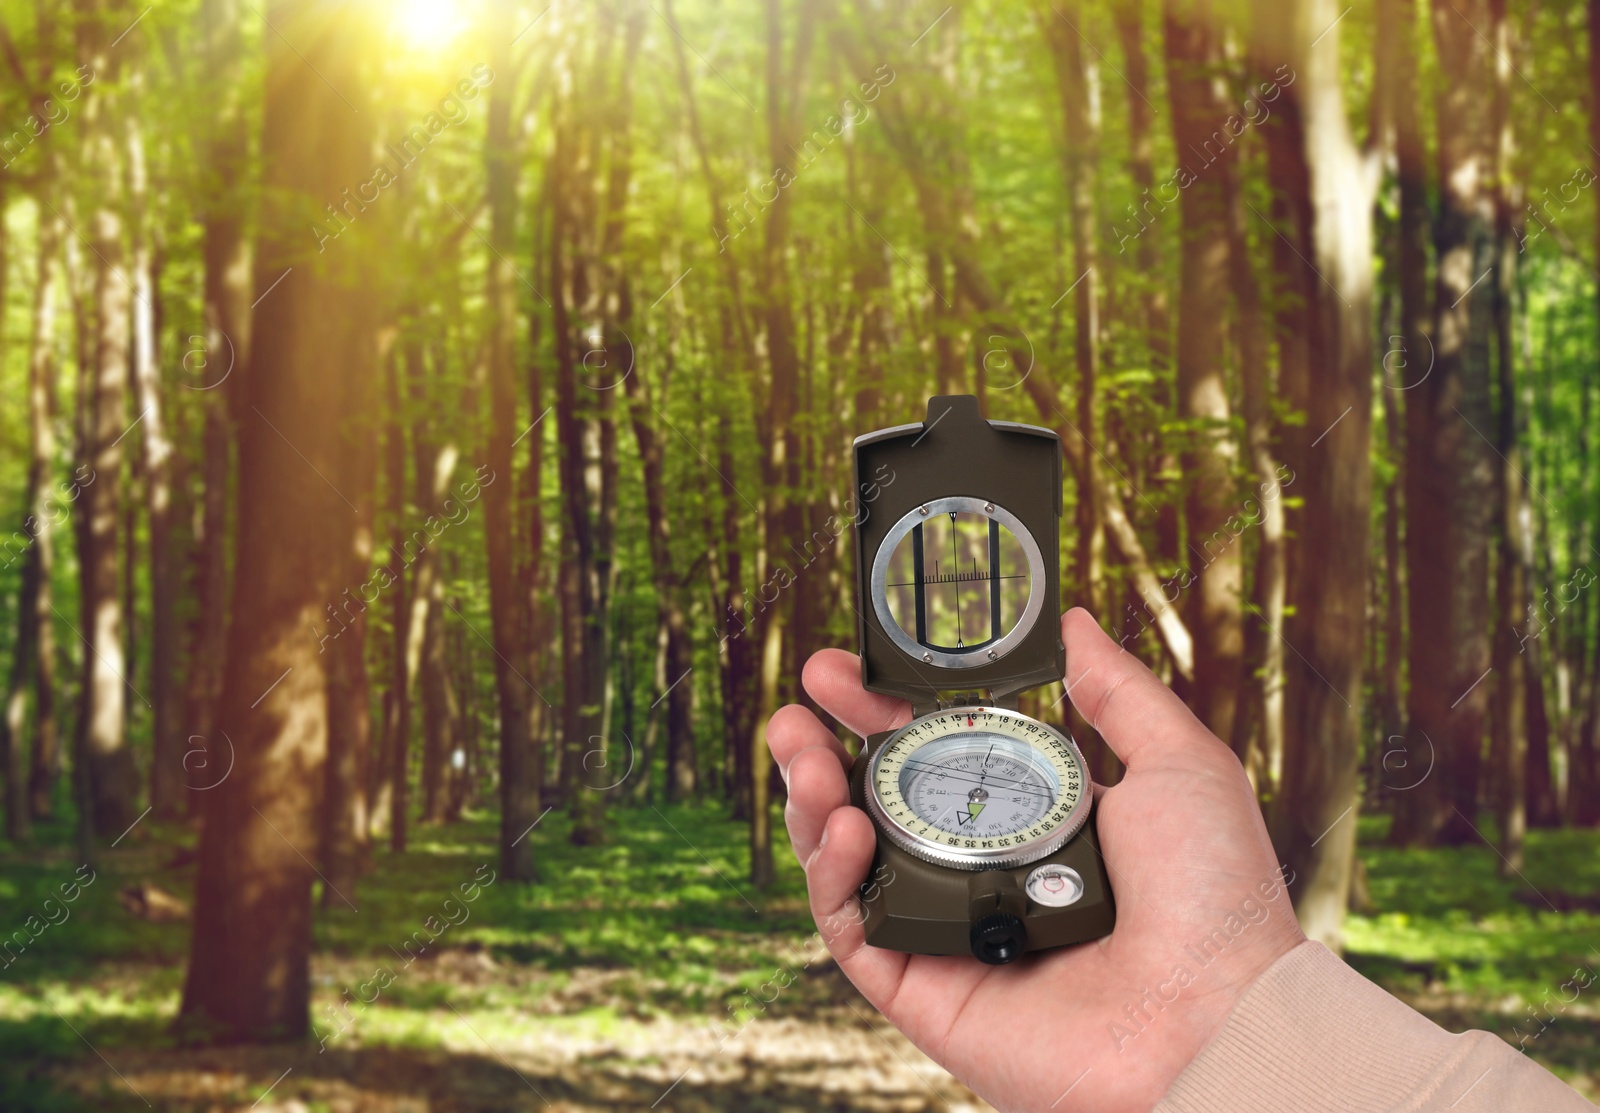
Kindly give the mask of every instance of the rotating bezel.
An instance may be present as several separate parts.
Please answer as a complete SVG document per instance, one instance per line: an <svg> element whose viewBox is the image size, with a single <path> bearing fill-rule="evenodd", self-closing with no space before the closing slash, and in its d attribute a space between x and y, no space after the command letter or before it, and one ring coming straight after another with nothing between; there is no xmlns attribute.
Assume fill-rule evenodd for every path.
<svg viewBox="0 0 1600 1113"><path fill-rule="evenodd" d="M956 868L974 870L1004 868L1025 865L1052 854L1073 838L1084 827L1093 805L1093 787L1085 759L1070 735L1020 712L988 705L948 708L922 715L900 728L880 745L866 765L864 792L869 811L880 829L900 848L928 862ZM970 715L994 716L1039 727L1043 733L1063 744L1068 760L1076 765L1080 775L1080 794L1068 813L1049 832L1019 845L991 848L950 846L913 831L890 814L876 789L876 777L886 756L890 755L912 730L935 720L953 715ZM1038 746L1026 739L1017 739Z"/></svg>

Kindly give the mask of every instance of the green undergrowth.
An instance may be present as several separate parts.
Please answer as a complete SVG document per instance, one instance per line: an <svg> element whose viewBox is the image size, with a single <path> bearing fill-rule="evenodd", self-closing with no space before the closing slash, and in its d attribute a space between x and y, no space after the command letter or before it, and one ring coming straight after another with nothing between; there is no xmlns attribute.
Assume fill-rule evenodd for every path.
<svg viewBox="0 0 1600 1113"><path fill-rule="evenodd" d="M568 820L552 811L531 834L540 877L534 885L515 884L498 872L495 817L479 814L451 826L417 828L405 855L377 852L374 870L350 893L317 893L312 1020L334 1045L462 1052L477 1037L510 1049L531 1038L602 1040L648 1054L647 1026L656 1017L709 1025L745 993L812 952L802 873L777 830L777 884L759 894L748 885L747 829L711 805L611 810L605 842L597 846L571 846ZM1387 819L1369 816L1360 822L1369 907L1346 922L1347 958L1354 967L1450 1026L1495 1030L1584 1087L1600 1067L1600 832L1532 831L1520 875L1503 876L1501 859L1488 843L1425 851L1384 846ZM124 887L150 883L187 902L196 872L192 829L146 821L116 849L105 851L63 922L49 926L0 976L0 1109L78 1109L42 1077L49 1065L129 1049L172 1048L189 928L187 922L151 923L131 915L117 899ZM27 851L0 844L0 931L15 931L81 872L66 827L43 826ZM838 1010L838 975L819 971L785 994L785 1008L806 1017ZM330 1018L382 969L390 974L376 999L339 1032ZM1578 971L1592 971L1593 986L1572 990ZM123 1096L108 1091L99 1107L117 1109Z"/></svg>

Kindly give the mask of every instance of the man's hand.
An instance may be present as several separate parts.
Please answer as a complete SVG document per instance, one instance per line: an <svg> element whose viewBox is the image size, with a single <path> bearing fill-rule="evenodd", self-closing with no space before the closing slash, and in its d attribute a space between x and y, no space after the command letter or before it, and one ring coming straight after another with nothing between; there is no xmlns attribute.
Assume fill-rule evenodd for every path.
<svg viewBox="0 0 1600 1113"><path fill-rule="evenodd" d="M767 739L790 790L786 818L794 850L806 869L812 912L838 965L864 995L920 1048L1000 1110L1093 1110L1099 1113L1149 1110L1222 1025L1236 1001L1267 967L1303 940L1253 792L1238 760L1146 666L1109 639L1087 612L1077 608L1062 618L1070 699L1128 767L1120 784L1095 790L1099 838L1118 908L1114 933L1094 943L1032 955L998 968L966 956L913 956L866 946L856 901L873 859L876 833L867 815L849 804L848 752L810 711L796 704L772 716ZM909 722L908 703L863 691L858 657L840 650L822 650L806 664L802 680L809 695L862 737Z"/></svg>

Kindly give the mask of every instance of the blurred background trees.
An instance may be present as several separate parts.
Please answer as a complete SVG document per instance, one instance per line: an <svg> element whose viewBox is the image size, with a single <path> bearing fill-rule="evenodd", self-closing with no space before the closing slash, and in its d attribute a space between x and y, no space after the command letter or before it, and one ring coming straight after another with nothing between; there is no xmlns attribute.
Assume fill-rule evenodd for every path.
<svg viewBox="0 0 1600 1113"><path fill-rule="evenodd" d="M974 392L989 417L1048 425L1063 438L1065 593L1170 682L1244 761L1288 866L1307 931L1337 946L1352 891L1357 816L1382 813L1398 846L1493 843L1508 873L1521 869L1527 829L1600 823L1600 468L1595 442L1600 59L1593 11L1491 0L1472 3L973 2L908 8L833 2L522 4L506 0L370 4L5 0L0 6L1 599L5 836L27 846L36 825L68 822L91 857L153 813L201 832L184 1021L216 1039L303 1033L314 906L354 908L374 861L465 815L497 814L503 879L545 885L546 814L570 816L561 837L591 848L652 806L701 799L748 825L748 883L769 885L781 784L763 730L816 648L851 644L855 627L850 520L872 496L850 489L850 437L918 417L932 392ZM1101 781L1117 779L1115 758L1075 721ZM1060 686L1028 696L1034 714L1060 717Z"/></svg>

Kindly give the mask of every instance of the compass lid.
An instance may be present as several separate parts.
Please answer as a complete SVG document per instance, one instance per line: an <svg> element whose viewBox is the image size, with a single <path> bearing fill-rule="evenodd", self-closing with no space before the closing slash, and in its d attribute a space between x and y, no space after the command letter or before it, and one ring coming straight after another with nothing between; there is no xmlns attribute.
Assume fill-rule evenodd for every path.
<svg viewBox="0 0 1600 1113"><path fill-rule="evenodd" d="M1060 638L1059 521L1062 505L1061 456L1058 435L1039 426L984 420L974 395L931 397L925 421L865 433L854 441L854 488L860 503L856 518L857 617L864 685L868 690L923 702L938 691L987 689L994 699L1062 679L1066 654Z"/></svg>

